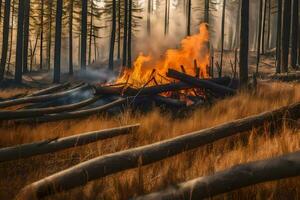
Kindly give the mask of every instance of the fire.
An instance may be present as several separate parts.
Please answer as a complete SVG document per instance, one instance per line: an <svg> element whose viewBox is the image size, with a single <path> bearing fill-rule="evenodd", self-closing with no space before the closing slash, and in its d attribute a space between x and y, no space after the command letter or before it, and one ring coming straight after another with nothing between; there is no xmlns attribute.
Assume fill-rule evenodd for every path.
<svg viewBox="0 0 300 200"><path fill-rule="evenodd" d="M179 71L183 71L187 74L194 76L198 76L204 78L208 78L207 67L209 64L209 51L208 46L209 38L209 34L206 23L199 26L199 33L192 36L188 36L181 41L181 45L180 49L171 49L167 50L162 59L155 60L150 56L146 56L141 53L134 62L133 67L129 69L125 69L117 80L116 83L126 83L133 87L151 86L151 85L168 83L172 80L165 77L166 74L169 68L174 69Z"/></svg>

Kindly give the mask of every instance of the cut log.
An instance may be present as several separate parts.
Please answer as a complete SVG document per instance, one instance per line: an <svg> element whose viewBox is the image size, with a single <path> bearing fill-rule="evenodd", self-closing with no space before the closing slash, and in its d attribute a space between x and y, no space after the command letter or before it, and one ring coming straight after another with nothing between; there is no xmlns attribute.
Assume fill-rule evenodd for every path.
<svg viewBox="0 0 300 200"><path fill-rule="evenodd" d="M236 92L236 91L232 89L215 83L211 81L206 80L202 80L194 77L177 71L172 69L169 69L167 73L167 76L171 78L173 78L192 85L196 87L207 89L208 89L217 94L224 96L230 95L234 95Z"/></svg>
<svg viewBox="0 0 300 200"><path fill-rule="evenodd" d="M114 137L131 133L139 127L139 123L134 125L132 125L115 128L108 129L80 134L62 138L58 138L37 142L10 147L0 149L0 162L2 162L20 159L42 154L53 153L58 151L80 146L95 142L101 140L112 138Z"/></svg>
<svg viewBox="0 0 300 200"><path fill-rule="evenodd" d="M23 110L9 111L0 111L0 120L9 120L27 118L33 118L43 116L43 115L57 113L69 111L73 111L80 108L87 106L95 102L100 99L100 96L97 96L90 98L80 102L68 105L53 107L46 108L30 109Z"/></svg>
<svg viewBox="0 0 300 200"><path fill-rule="evenodd" d="M51 114L40 117L34 119L26 120L20 120L17 122L47 122L63 120L69 119L73 119L85 117L103 112L104 112L114 107L120 106L121 105L127 102L129 100L126 98L121 98L110 103L93 108L81 110L70 112L55 114Z"/></svg>
<svg viewBox="0 0 300 200"><path fill-rule="evenodd" d="M84 85L80 87L70 90L61 92L53 94L49 94L38 96L34 96L21 98L13 100L4 101L0 102L0 108L1 108L18 105L28 103L33 103L37 102L48 101L62 97L69 95L75 92L76 92L90 88L91 87L87 84Z"/></svg>
<svg viewBox="0 0 300 200"><path fill-rule="evenodd" d="M215 127L209 128L191 133L171 139L166 140L152 144L98 157L74 166L33 183L25 187L23 191L39 198L41 198L54 193L67 190L87 184L88 182L108 175L126 170L135 168L142 165L147 165L181 153L219 140L228 137L250 130L254 127L262 126L266 122L274 122L278 124L278 121L287 115L292 119L296 119L300 117L300 102L271 111L248 117L219 125Z"/></svg>
<svg viewBox="0 0 300 200"><path fill-rule="evenodd" d="M211 176L202 177L173 186L168 189L141 197L135 198L135 200L194 200L210 198L214 196L229 192L238 189L260 183L298 176L300 176L300 151L287 154L271 159L264 160L238 165L226 170L218 172Z"/></svg>
<svg viewBox="0 0 300 200"><path fill-rule="evenodd" d="M48 94L55 92L68 87L71 85L70 82L68 82L64 84L60 84L49 87L38 91L31 93L33 94L28 95L28 97L37 96Z"/></svg>

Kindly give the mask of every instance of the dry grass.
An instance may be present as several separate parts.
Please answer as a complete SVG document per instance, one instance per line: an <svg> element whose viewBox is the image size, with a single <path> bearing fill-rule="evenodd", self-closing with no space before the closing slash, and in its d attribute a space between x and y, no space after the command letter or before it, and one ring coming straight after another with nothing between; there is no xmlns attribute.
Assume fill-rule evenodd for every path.
<svg viewBox="0 0 300 200"><path fill-rule="evenodd" d="M300 101L300 85L293 84L263 83L257 92L252 94L242 93L234 97L223 100L210 107L201 108L185 118L175 119L166 113L162 114L157 109L145 115L136 114L132 115L129 111L113 118L109 118L105 116L96 116L81 120L67 121L37 125L16 125L12 123L4 124L0 129L0 147L18 144L56 137L60 137L88 131L123 125L138 122L142 124L139 131L129 136L124 136L56 153L0 164L0 199L12 199L25 185L81 162L85 161L97 156L151 143L183 134L188 132L205 128L229 121ZM120 173L89 183L87 186L54 196L48 199L127 199L133 196L161 189L171 184L210 174L243 162L267 158L300 149L300 129L286 125L280 130L271 133L267 126L262 129L256 130L233 137L219 141L213 144L193 150L157 163ZM216 198L222 199L253 199L280 198L297 199L300 195L300 177L292 179L283 180L250 187L228 194ZM0 95L6 93L2 91Z"/></svg>

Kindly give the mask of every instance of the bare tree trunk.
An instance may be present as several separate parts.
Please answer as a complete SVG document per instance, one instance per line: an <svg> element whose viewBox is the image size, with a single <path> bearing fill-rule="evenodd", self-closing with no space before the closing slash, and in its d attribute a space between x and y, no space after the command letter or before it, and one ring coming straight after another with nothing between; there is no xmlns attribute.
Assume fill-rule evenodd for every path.
<svg viewBox="0 0 300 200"><path fill-rule="evenodd" d="M128 0L124 0L124 28L123 45L123 55L122 64L124 68L127 64L127 50L128 34Z"/></svg>
<svg viewBox="0 0 300 200"><path fill-rule="evenodd" d="M242 87L247 87L248 81L248 59L249 39L249 0L242 0L241 11L241 19L240 46L240 59L239 57L240 63L240 80Z"/></svg>
<svg viewBox="0 0 300 200"><path fill-rule="evenodd" d="M297 58L298 54L297 52L299 32L298 33L299 27L299 18L298 14L299 8L298 0L293 0L293 9L292 26L292 35L291 58L291 65L295 70L297 67Z"/></svg>
<svg viewBox="0 0 300 200"><path fill-rule="evenodd" d="M225 27L225 22L226 6L226 0L223 0L223 7L222 14L221 35L221 51L220 66L220 73L222 76L223 60L224 47L224 43Z"/></svg>
<svg viewBox="0 0 300 200"><path fill-rule="evenodd" d="M165 0L165 17L164 32L165 36L168 35L169 29L169 8L170 10L169 5L169 0Z"/></svg>
<svg viewBox="0 0 300 200"><path fill-rule="evenodd" d="M283 29L281 43L282 47L281 52L282 68L284 72L288 72L289 60L289 50L290 38L291 20L291 0L286 0L284 1L283 20L283 26L282 31Z"/></svg>
<svg viewBox="0 0 300 200"><path fill-rule="evenodd" d="M81 69L84 70L86 69L86 54L87 36L87 1L89 0L82 0L82 10L81 27Z"/></svg>
<svg viewBox="0 0 300 200"><path fill-rule="evenodd" d="M41 22L40 42L40 70L44 69L43 68L43 41L44 37L43 39L44 33L44 0L41 0L41 14L40 18L41 16L40 22L41 20L40 24Z"/></svg>
<svg viewBox="0 0 300 200"><path fill-rule="evenodd" d="M261 41L262 37L261 39L262 34L261 36L262 28L262 15L263 7L262 9L263 5L263 0L260 0L259 16L259 28L258 35L259 33L258 37L257 52L257 58L256 69L256 73L258 73L259 69L260 57L261 45Z"/></svg>
<svg viewBox="0 0 300 200"><path fill-rule="evenodd" d="M51 66L51 54L52 38L52 11L53 1L51 0L49 2L49 25L48 29L49 27L48 39L47 56L48 60L47 58L48 63L47 65L48 71L50 70Z"/></svg>
<svg viewBox="0 0 300 200"><path fill-rule="evenodd" d="M88 63L90 66L91 62L91 57L92 53L91 55L92 48L92 44L93 30L93 20L94 4L93 0L91 2L91 14L90 18L91 17L90 21L90 25L89 40L89 52Z"/></svg>
<svg viewBox="0 0 300 200"><path fill-rule="evenodd" d="M30 0L28 0L26 6L25 4L24 13L24 43L23 60L24 58L23 65L23 73L29 72L28 71L28 53L29 35L30 17Z"/></svg>
<svg viewBox="0 0 300 200"><path fill-rule="evenodd" d="M23 59L23 41L24 15L24 6L25 6L27 2L26 1L28 0L19 0L18 13L18 25L17 36L16 53L15 72L15 81L19 83L23 82L22 81L22 77Z"/></svg>
<svg viewBox="0 0 300 200"><path fill-rule="evenodd" d="M70 0L69 3L69 74L72 75L73 73L73 10L74 4L73 0Z"/></svg>
<svg viewBox="0 0 300 200"><path fill-rule="evenodd" d="M271 48L270 47L270 41L271 27L271 0L269 0L268 5L268 26L267 41L267 49Z"/></svg>
<svg viewBox="0 0 300 200"><path fill-rule="evenodd" d="M12 0L12 10L11 14L12 12L11 17L11 26L10 41L10 47L8 61L7 71L11 70L10 69L11 60L12 52L13 41L14 27L14 23L15 7L15 1L17 0Z"/></svg>
<svg viewBox="0 0 300 200"><path fill-rule="evenodd" d="M109 61L109 69L112 70L114 69L114 51L115 43L116 27L116 0L113 0L112 13L112 28L111 33L110 44Z"/></svg>
<svg viewBox="0 0 300 200"><path fill-rule="evenodd" d="M187 15L187 35L190 36L191 34L191 0L188 0Z"/></svg>
<svg viewBox="0 0 300 200"><path fill-rule="evenodd" d="M132 41L132 10L133 4L132 0L129 0L129 12L128 29L128 54L127 65L130 69L132 66L132 48L131 50L132 44L131 45Z"/></svg>
<svg viewBox="0 0 300 200"><path fill-rule="evenodd" d="M8 47L9 32L10 14L10 8L11 0L5 0L4 17L3 31L2 34L3 34L2 39L2 48L1 57L0 74L0 80L1 82L4 78L5 67L6 63Z"/></svg>
<svg viewBox="0 0 300 200"><path fill-rule="evenodd" d="M278 10L277 15L277 30L276 47L276 73L281 73L281 45L282 23L282 0L277 0L277 6Z"/></svg>
<svg viewBox="0 0 300 200"><path fill-rule="evenodd" d="M149 37L151 34L151 14L152 0L148 0L147 13L147 33Z"/></svg>
<svg viewBox="0 0 300 200"><path fill-rule="evenodd" d="M209 23L209 13L210 5L209 7L210 1L209 0L205 0L205 6L204 17L204 21L205 23Z"/></svg>
<svg viewBox="0 0 300 200"><path fill-rule="evenodd" d="M53 81L54 83L58 83L60 82L60 78L61 54L61 42L62 24L62 14L63 0L57 0L56 14L56 18L55 35L55 40L54 65L54 76Z"/></svg>
<svg viewBox="0 0 300 200"><path fill-rule="evenodd" d="M264 0L264 8L263 23L262 38L262 53L264 56L265 52L265 33L266 19L267 5L267 1L269 0Z"/></svg>
<svg viewBox="0 0 300 200"><path fill-rule="evenodd" d="M120 59L121 55L120 56L121 52L121 0L118 0L118 45L117 58Z"/></svg>

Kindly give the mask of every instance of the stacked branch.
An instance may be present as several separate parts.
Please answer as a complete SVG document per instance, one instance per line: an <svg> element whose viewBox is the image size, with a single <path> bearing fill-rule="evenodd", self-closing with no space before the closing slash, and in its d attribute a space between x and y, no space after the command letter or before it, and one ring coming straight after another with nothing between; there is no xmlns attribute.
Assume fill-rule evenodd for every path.
<svg viewBox="0 0 300 200"><path fill-rule="evenodd" d="M25 187L22 191L28 196L40 198L59 192L68 190L80 186L84 185L91 181L108 175L126 170L135 168L142 165L147 165L179 154L219 140L225 138L247 131L260 126L267 122L276 123L286 117L293 119L298 119L300 116L300 102L271 111L248 117L223 124L213 127L191 133L171 139L140 147L98 157L88 161L79 164L33 183Z"/></svg>
<svg viewBox="0 0 300 200"><path fill-rule="evenodd" d="M58 138L37 142L10 147L0 149L0 162L9 161L43 154L52 153L70 148L81 146L101 140L112 138L117 136L124 135L131 133L136 130L139 126L139 124L134 124L136 125L131 125L103 130L85 133L80 134L62 138Z"/></svg>
<svg viewBox="0 0 300 200"><path fill-rule="evenodd" d="M264 160L238 165L226 170L218 172L211 176L202 177L189 181L180 184L165 190L159 192L136 198L136 200L195 200L207 198L211 198L214 196L256 184L270 181L279 180L285 178L300 176L300 151L291 153L271 159Z"/></svg>

